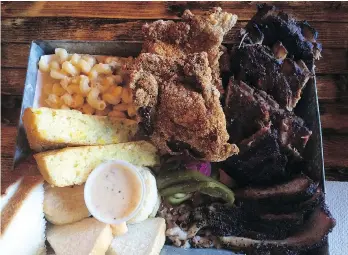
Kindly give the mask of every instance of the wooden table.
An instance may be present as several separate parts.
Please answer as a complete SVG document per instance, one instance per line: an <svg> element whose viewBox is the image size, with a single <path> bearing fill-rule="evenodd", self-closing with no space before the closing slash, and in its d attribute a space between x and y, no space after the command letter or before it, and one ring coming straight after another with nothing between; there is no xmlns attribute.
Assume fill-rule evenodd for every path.
<svg viewBox="0 0 348 255"><path fill-rule="evenodd" d="M256 11L256 3L244 2L161 2L13 2L1 2L2 23L1 28L2 35L1 48L1 86L1 126L2 130L1 137L1 160L2 172L9 170L12 164L15 140L27 65L29 45L31 41L37 39L103 40L142 40L141 28L144 23L159 19L176 19L185 9L190 8L196 14L215 6L220 6L226 11L239 15L238 23L226 37L224 42L232 42L232 35L239 29L244 26ZM306 19L319 31L319 40L323 46L323 58L317 62L316 70L323 135L326 175L328 180L348 181L348 3L342 2L277 2L276 6L285 11L295 14L298 19Z"/></svg>

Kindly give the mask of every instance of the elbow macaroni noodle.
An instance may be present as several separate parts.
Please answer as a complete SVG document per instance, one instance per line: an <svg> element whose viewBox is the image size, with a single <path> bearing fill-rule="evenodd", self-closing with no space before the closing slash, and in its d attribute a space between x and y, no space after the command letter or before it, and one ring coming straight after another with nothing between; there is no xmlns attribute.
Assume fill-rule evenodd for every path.
<svg viewBox="0 0 348 255"><path fill-rule="evenodd" d="M99 89L95 88L92 88L90 92L88 93L87 97L87 101L89 105L90 105L97 110L104 110L106 107L106 103L102 100L99 99L99 95L100 93Z"/></svg>
<svg viewBox="0 0 348 255"><path fill-rule="evenodd" d="M102 62L98 62L97 58L91 55L69 54L65 49L59 48L55 48L55 54L52 60L48 62L45 58L41 58L38 64L40 71L47 73L56 81L51 84L44 84L43 91L46 97L45 102L48 107L59 109L73 109L78 110L85 114L113 117L122 120L127 124L132 124L136 122L135 120L137 109L133 104L133 95L131 89L123 87L123 74L121 70L125 60L117 57L106 57Z"/></svg>

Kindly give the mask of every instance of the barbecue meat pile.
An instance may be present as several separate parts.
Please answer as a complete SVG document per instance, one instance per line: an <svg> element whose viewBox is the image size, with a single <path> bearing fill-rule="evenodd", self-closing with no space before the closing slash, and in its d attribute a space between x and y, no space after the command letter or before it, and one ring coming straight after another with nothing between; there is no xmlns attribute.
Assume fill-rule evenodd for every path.
<svg viewBox="0 0 348 255"><path fill-rule="evenodd" d="M242 31L240 44L232 48L229 54L225 51L222 63L224 75L231 74L226 89L224 110L231 143L236 143L240 151L238 155L234 155L220 164L221 168L236 181L239 188L235 190L236 206L233 210L240 210L240 224L237 233L231 233L230 237L225 236L220 239L222 246L246 251L250 254L299 254L304 251L315 248L323 244L328 234L336 223L324 203L324 195L319 184L302 173L304 169L298 168L304 161L302 154L312 132L307 128L303 120L293 112L309 79L314 77L314 60L320 57L321 46L316 41L318 33L305 22L300 22L282 12L276 12L274 6L260 5L257 13ZM209 216L214 219L214 213ZM229 56L230 62L225 61Z"/></svg>
<svg viewBox="0 0 348 255"><path fill-rule="evenodd" d="M143 113L142 120L151 139L162 154L176 154L185 151L196 158L212 161L221 161L238 152L238 148L234 145L227 142L229 138L226 128L226 120L219 99L220 94L213 84L207 53L200 53L190 54L181 58L173 58L147 53L141 54L135 61L130 77L129 85L133 89L135 97L135 104L143 109L139 113Z"/></svg>
<svg viewBox="0 0 348 255"><path fill-rule="evenodd" d="M160 20L143 26L143 32L145 41L143 47L143 51L173 58L179 58L184 57L188 54L206 52L208 56L209 65L212 71L212 82L221 92L222 90L221 79L220 78L219 59L221 55L220 46L224 36L235 24L237 20L237 16L226 12L222 12L222 8L215 8L210 12L206 13L201 16L195 16L188 10L185 11L180 22L168 21Z"/></svg>

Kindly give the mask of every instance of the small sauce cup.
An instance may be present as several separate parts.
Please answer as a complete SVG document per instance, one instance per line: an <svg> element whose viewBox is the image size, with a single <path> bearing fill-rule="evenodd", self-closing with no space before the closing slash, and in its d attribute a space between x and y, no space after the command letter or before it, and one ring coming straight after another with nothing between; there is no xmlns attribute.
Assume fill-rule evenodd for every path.
<svg viewBox="0 0 348 255"><path fill-rule="evenodd" d="M126 161L120 160L112 160L103 163L96 167L89 176L86 182L84 190L84 199L89 212L99 221L109 224L120 224L134 217L141 207L143 203L145 188L144 180L137 167Z"/></svg>

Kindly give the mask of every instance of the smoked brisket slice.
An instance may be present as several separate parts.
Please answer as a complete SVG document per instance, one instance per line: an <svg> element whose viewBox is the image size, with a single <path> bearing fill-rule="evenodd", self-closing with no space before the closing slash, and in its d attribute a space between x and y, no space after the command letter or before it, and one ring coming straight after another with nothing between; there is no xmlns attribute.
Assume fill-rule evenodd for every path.
<svg viewBox="0 0 348 255"><path fill-rule="evenodd" d="M312 197L316 190L318 186L318 182L313 182L310 178L304 175L301 175L296 177L289 181L271 186L265 187L248 187L235 190L235 194L236 200L248 202L255 201L260 204L265 203L272 203L279 206L286 204L298 202L302 202Z"/></svg>
<svg viewBox="0 0 348 255"><path fill-rule="evenodd" d="M278 240L286 238L300 229L304 222L304 215L298 211L293 213L283 214L272 214L250 215L246 218L245 223L245 231L240 236L261 240L269 239L270 240Z"/></svg>
<svg viewBox="0 0 348 255"><path fill-rule="evenodd" d="M299 254L303 251L315 248L324 244L329 233L335 225L335 221L326 207L318 207L312 214L299 231L291 236L281 240L258 240L244 237L230 236L221 237L220 240L223 246L223 247L233 249L242 250L250 254Z"/></svg>
<svg viewBox="0 0 348 255"><path fill-rule="evenodd" d="M242 203L242 209L249 214L285 214L295 212L299 212L304 215L314 210L318 206L324 204L324 194L319 186L313 195L313 196L304 201L296 203L287 203L285 200L282 204L278 205L272 201L268 201L248 200L249 201L243 200Z"/></svg>

